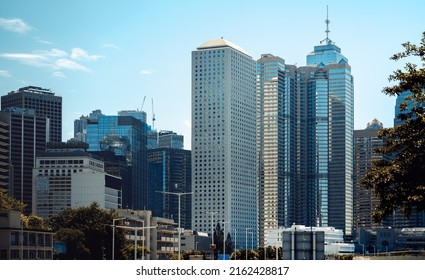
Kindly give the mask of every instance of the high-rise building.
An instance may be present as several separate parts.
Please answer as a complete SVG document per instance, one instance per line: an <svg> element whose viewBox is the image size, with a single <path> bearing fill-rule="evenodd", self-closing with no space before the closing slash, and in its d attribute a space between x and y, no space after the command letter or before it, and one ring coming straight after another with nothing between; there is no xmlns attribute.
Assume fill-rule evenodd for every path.
<svg viewBox="0 0 425 280"><path fill-rule="evenodd" d="M192 189L195 193L192 205L192 228L199 231L211 232L218 222L227 223L225 235L229 232L238 244L243 244L248 233L253 234L253 239L257 241L257 201L256 126L256 61L238 46L224 39L214 39L205 42L192 52Z"/></svg>
<svg viewBox="0 0 425 280"><path fill-rule="evenodd" d="M378 131L383 128L382 123L375 119L370 123L368 123L367 128L363 130L355 130L354 133L354 229L357 233L357 229L366 228L375 228L381 225L372 221L372 213L378 202L373 193L374 190L362 188L360 184L366 174L372 166L372 161L383 159L382 155L378 154L375 150L383 145L383 139L380 139L377 135Z"/></svg>
<svg viewBox="0 0 425 280"><path fill-rule="evenodd" d="M33 171L33 180L34 184L33 193L33 213L45 219L58 214L62 211L68 208L75 207L87 206L96 201L103 209L116 209L121 208L121 178L112 175L105 172L104 162L96 158L85 150L89 147L86 143L73 141L72 142L62 143L53 142L49 144L45 152L38 153Z"/></svg>
<svg viewBox="0 0 425 280"><path fill-rule="evenodd" d="M17 107L25 109L34 109L36 116L44 117L48 118L48 137L46 138L47 142L62 142L62 97L57 95L49 89L45 89L40 87L31 86L27 86L14 91L9 92L8 94L1 97L1 109L5 110L6 108Z"/></svg>
<svg viewBox="0 0 425 280"><path fill-rule="evenodd" d="M290 227L295 221L296 163L296 100L297 96L296 79L296 66L286 65L284 59L268 54L263 54L257 62L257 135L259 206L258 210L259 220L259 245L268 244L266 231L280 227Z"/></svg>
<svg viewBox="0 0 425 280"><path fill-rule="evenodd" d="M16 199L21 201L27 205L25 213L31 213L32 207L32 170L34 165L36 154L45 150L47 130L46 126L46 117L35 115L34 109L9 108L0 112L0 121L8 131L9 137L8 144L2 147L6 149L9 156L8 169L9 179L8 190L8 194Z"/></svg>
<svg viewBox="0 0 425 280"><path fill-rule="evenodd" d="M299 212L300 223L310 226L329 226L344 230L345 235L350 237L353 224L353 146L354 114L354 97L353 78L348 60L341 54L341 50L327 37L319 45L314 47L314 51L307 56L307 66L298 68L298 88L297 115L298 119L297 136L299 146L298 171L300 181L299 197L297 203L300 207Z"/></svg>
<svg viewBox="0 0 425 280"><path fill-rule="evenodd" d="M191 229L191 208L192 194L186 194L178 195L178 193L191 193L191 151L181 149L165 148L158 148L156 149L148 150L148 207L152 212L154 216L172 219L178 224L179 205L178 196L180 196L180 217L181 227L187 229Z"/></svg>
<svg viewBox="0 0 425 280"><path fill-rule="evenodd" d="M147 124L132 116L111 116L99 115L97 119L89 119L87 126L87 142L89 145L89 151L112 151L118 156L124 156L127 164L131 170L131 181L129 189L123 189L122 198L122 206L134 209L147 209Z"/></svg>
<svg viewBox="0 0 425 280"><path fill-rule="evenodd" d="M9 188L10 173L9 172L10 152L9 148L10 140L9 136L10 132L9 129L9 125L7 122L3 121L0 120L0 191L8 192Z"/></svg>
<svg viewBox="0 0 425 280"><path fill-rule="evenodd" d="M183 135L179 135L173 131L169 131L161 130L158 135L158 148L166 148L179 149L183 149L184 145L184 137Z"/></svg>

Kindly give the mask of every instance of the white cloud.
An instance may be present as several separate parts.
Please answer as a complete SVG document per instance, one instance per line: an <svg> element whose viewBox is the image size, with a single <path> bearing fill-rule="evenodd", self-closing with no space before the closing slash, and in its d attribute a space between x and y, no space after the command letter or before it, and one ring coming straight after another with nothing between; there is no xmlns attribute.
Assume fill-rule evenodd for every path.
<svg viewBox="0 0 425 280"><path fill-rule="evenodd" d="M72 49L71 58L77 60L82 60L95 61L101 58L103 58L103 56L97 55L89 55L87 51L83 49L79 48L74 48Z"/></svg>
<svg viewBox="0 0 425 280"><path fill-rule="evenodd" d="M25 33L35 28L33 28L21 19L17 18L13 19L10 19L0 18L0 28L2 28L8 31L10 31L20 33Z"/></svg>
<svg viewBox="0 0 425 280"><path fill-rule="evenodd" d="M80 71L91 72L91 70L84 66L76 62L69 59L63 58L59 59L58 58L55 62L55 66L56 65L58 69L66 69L76 71Z"/></svg>
<svg viewBox="0 0 425 280"><path fill-rule="evenodd" d="M78 71L91 72L91 70L83 65L69 58L75 57L75 49L72 50L72 54L70 55L66 52L62 50L56 48L48 50L41 50L35 51L31 53L4 53L0 54L0 58L3 58L17 61L24 64L37 67L46 68L56 71L51 74L55 77L66 77L64 73L59 70L67 70ZM80 52L78 57L85 57L85 60L96 60L98 56L89 56L87 53L87 57L83 56L84 52Z"/></svg>
<svg viewBox="0 0 425 280"><path fill-rule="evenodd" d="M0 77L4 77L7 78L11 77L11 75L9 71L5 70L0 70Z"/></svg>
<svg viewBox="0 0 425 280"><path fill-rule="evenodd" d="M114 44L108 43L104 43L103 45L102 43L102 48L118 49L120 49L120 47Z"/></svg>
<svg viewBox="0 0 425 280"><path fill-rule="evenodd" d="M62 78L66 78L66 76L63 72L57 71L55 71L52 75L53 77Z"/></svg>
<svg viewBox="0 0 425 280"><path fill-rule="evenodd" d="M157 72L157 70L153 69L144 69L140 71L140 74L143 75L151 75Z"/></svg>

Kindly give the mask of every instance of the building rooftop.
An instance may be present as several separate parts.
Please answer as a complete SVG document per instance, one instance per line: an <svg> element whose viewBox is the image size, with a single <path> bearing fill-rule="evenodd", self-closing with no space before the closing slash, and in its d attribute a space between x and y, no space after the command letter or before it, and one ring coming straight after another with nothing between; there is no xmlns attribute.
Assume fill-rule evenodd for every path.
<svg viewBox="0 0 425 280"><path fill-rule="evenodd" d="M212 39L205 42L198 47L197 48L198 50L207 49L212 49L216 48L229 47L234 49L244 54L249 56L249 55L245 50L231 42L225 39L221 38L219 39Z"/></svg>

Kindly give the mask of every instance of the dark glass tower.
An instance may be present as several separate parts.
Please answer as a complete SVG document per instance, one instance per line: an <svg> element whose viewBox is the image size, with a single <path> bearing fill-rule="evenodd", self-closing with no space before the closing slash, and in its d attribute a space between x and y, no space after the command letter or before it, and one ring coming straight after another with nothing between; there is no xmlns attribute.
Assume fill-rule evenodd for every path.
<svg viewBox="0 0 425 280"><path fill-rule="evenodd" d="M123 189L122 198L122 203L123 207L128 207L137 210L147 209L147 127L146 123L132 116L107 116L101 115L96 119L89 119L87 125L87 136L86 140L89 145L89 151L113 151L115 155L125 157L125 163L129 166L131 173L131 181L129 189Z"/></svg>
<svg viewBox="0 0 425 280"><path fill-rule="evenodd" d="M8 191L10 196L21 201L27 205L25 213L30 213L32 209L33 198L33 189L32 178L33 170L36 154L45 150L46 142L46 117L36 116L34 110L17 108L11 108L0 112L0 123L7 124L10 136L8 145L9 161L8 169L10 174Z"/></svg>
<svg viewBox="0 0 425 280"><path fill-rule="evenodd" d="M56 95L51 90L33 86L27 86L14 91L9 92L8 94L1 97L1 109L4 110L7 108L16 107L27 109L33 109L37 116L48 118L48 136L46 139L47 142L62 142L62 97Z"/></svg>
<svg viewBox="0 0 425 280"><path fill-rule="evenodd" d="M155 216L174 219L175 222L178 223L178 195L166 194L161 192L180 193L186 193L191 192L191 151L181 149L165 148L148 150L148 192L149 194L148 209L152 210L152 214ZM181 227L187 229L191 229L191 208L192 194L181 195L180 201Z"/></svg>

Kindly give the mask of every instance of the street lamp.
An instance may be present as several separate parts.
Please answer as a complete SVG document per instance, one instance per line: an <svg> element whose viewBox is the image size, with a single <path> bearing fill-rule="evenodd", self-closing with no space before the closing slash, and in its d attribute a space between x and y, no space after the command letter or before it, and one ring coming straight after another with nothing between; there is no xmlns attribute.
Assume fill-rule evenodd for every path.
<svg viewBox="0 0 425 280"><path fill-rule="evenodd" d="M160 193L166 194L177 195L178 197L178 253L179 259L180 261L181 247L181 235L180 220L181 214L180 216L181 208L181 201L180 199L182 195L184 195L193 194L194 192L178 193L174 192L169 192L163 191Z"/></svg>
<svg viewBox="0 0 425 280"><path fill-rule="evenodd" d="M119 220L123 220L126 218L115 218L117 219L113 219L112 228L113 226L112 241L112 260L114 260L115 244L115 222Z"/></svg>
<svg viewBox="0 0 425 280"><path fill-rule="evenodd" d="M253 228L246 228L246 261L248 257L248 250L247 252L248 246L248 236L247 238L248 234L248 230L250 230Z"/></svg>
<svg viewBox="0 0 425 280"><path fill-rule="evenodd" d="M215 215L219 213L220 212L216 212L208 211L210 212L206 212L206 213L211 215L211 244L210 248L211 246L212 256L211 255L213 261L214 259L214 251L215 247L214 240L214 224L213 215Z"/></svg>
<svg viewBox="0 0 425 280"><path fill-rule="evenodd" d="M148 229L153 228L158 228L155 226L141 227L137 227L121 226L117 226L115 227L122 228L132 230L134 230L134 259L137 260L137 231L140 230ZM142 255L144 258L144 247L142 248L143 250Z"/></svg>

